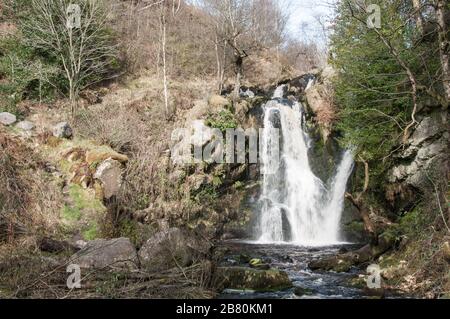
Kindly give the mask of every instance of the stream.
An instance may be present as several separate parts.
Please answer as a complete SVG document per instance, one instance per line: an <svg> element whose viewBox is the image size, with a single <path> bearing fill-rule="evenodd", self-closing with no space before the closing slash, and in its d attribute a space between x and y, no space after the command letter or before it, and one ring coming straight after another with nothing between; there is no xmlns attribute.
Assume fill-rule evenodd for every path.
<svg viewBox="0 0 450 319"><path fill-rule="evenodd" d="M266 292L262 292L231 290L226 290L218 297L221 299L336 299L373 298L373 296L369 296L364 289L352 287L349 280L356 278L365 272L354 267L349 273L324 272L320 271L316 272L311 271L307 266L310 261L323 257L335 255L341 250L350 250L360 247L357 245L344 245L324 247L305 247L286 244L275 245L257 244L235 241L229 241L222 244L227 251L226 256L222 263L223 266L239 266L238 256L244 255L253 258L261 258L264 262L269 263L271 267L277 269L287 272L295 287L284 291ZM303 289L305 293L301 297L294 292L299 288Z"/></svg>

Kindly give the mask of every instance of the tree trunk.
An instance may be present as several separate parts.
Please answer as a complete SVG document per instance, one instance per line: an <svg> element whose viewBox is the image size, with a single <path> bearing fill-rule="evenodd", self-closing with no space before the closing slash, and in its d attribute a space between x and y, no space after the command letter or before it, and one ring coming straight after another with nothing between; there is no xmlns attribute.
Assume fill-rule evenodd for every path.
<svg viewBox="0 0 450 319"><path fill-rule="evenodd" d="M163 84L164 96L164 100L166 115L168 118L169 114L169 98L168 85L166 55L166 18L164 14L165 13L162 13L161 18L161 43L162 49L163 71Z"/></svg>
<svg viewBox="0 0 450 319"><path fill-rule="evenodd" d="M236 75L234 92L233 96L234 100L238 100L240 96L240 90L241 84L242 72L243 56L239 53L241 52L236 52L235 55L235 71Z"/></svg>
<svg viewBox="0 0 450 319"><path fill-rule="evenodd" d="M437 0L436 13L438 25L439 43L441 64L442 66L442 80L444 88L447 101L450 101L450 82L449 59L449 55L450 45L448 37L448 27L446 21L446 10L447 2L444 0Z"/></svg>
<svg viewBox="0 0 450 319"><path fill-rule="evenodd" d="M412 0L413 6L415 11L414 14L417 28L420 34L420 36L423 36L424 34L424 27L423 18L421 12L422 10L421 5L421 1L419 0Z"/></svg>
<svg viewBox="0 0 450 319"><path fill-rule="evenodd" d="M356 207L359 212L364 224L365 230L370 234L372 238L375 238L376 236L375 226L374 225L370 218L370 211L369 209L360 197L355 198L350 194L348 193L344 196Z"/></svg>
<svg viewBox="0 0 450 319"><path fill-rule="evenodd" d="M233 95L233 99L236 101L238 100L240 96L241 78L241 70L239 69L237 69L235 82L235 86Z"/></svg>
<svg viewBox="0 0 450 319"><path fill-rule="evenodd" d="M219 40L217 35L216 34L215 43L215 50L217 66L217 84L218 94L221 94L222 88L222 66L220 58L219 50L219 46L218 42Z"/></svg>
<svg viewBox="0 0 450 319"><path fill-rule="evenodd" d="M73 118L75 116L76 100L74 82L72 79L69 79L69 95L71 114Z"/></svg>

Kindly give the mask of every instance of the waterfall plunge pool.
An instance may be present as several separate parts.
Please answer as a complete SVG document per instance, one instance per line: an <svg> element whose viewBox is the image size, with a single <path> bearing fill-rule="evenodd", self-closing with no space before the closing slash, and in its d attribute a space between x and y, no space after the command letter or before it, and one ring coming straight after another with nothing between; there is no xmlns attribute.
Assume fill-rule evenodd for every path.
<svg viewBox="0 0 450 319"><path fill-rule="evenodd" d="M308 268L308 264L314 260L337 255L342 250L350 251L362 247L356 244L350 244L312 247L293 245L289 243L263 244L247 241L232 240L221 242L220 247L227 251L219 266L232 267L237 266L242 267L249 266L239 261L244 256L248 258L257 258L270 265L271 268L285 271L295 287L280 291L264 292L229 290L225 290L219 295L218 299L371 299L375 297L364 287L356 287L351 283L366 274L364 270L354 267L349 272L339 273L328 271L313 271ZM395 294L386 293L385 298L395 298ZM298 291L304 292L300 295Z"/></svg>

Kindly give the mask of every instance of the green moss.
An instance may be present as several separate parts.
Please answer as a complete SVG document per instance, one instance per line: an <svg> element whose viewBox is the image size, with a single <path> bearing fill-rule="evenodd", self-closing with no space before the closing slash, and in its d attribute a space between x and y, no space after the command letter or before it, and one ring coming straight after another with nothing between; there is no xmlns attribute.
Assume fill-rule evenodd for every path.
<svg viewBox="0 0 450 319"><path fill-rule="evenodd" d="M72 184L69 189L69 194L74 203L75 207L79 208L80 210L85 209L91 209L97 211L104 211L104 207L100 200L96 199L92 194L90 194L80 186L75 184Z"/></svg>
<svg viewBox="0 0 450 319"><path fill-rule="evenodd" d="M219 129L224 132L228 129L234 129L238 127L238 123L233 113L229 110L223 110L218 113L211 114L207 117L206 124L208 126Z"/></svg>
<svg viewBox="0 0 450 319"><path fill-rule="evenodd" d="M127 219L125 219L120 222L119 227L119 234L121 237L125 237L130 239L134 244L138 243L140 239L139 232L137 226L137 222Z"/></svg>
<svg viewBox="0 0 450 319"><path fill-rule="evenodd" d="M81 186L73 184L69 188L69 195L70 201L62 209L62 217L65 224L65 229L67 233L80 232L86 240L92 240L101 237L100 222L104 216L106 209L100 200L96 199L94 194L88 190L83 189Z"/></svg>
<svg viewBox="0 0 450 319"><path fill-rule="evenodd" d="M238 190L243 188L244 186L244 184L240 181L238 181L234 183L233 187Z"/></svg>
<svg viewBox="0 0 450 319"><path fill-rule="evenodd" d="M214 176L212 182L213 186L217 187L221 185L222 185L222 181L220 177L216 176Z"/></svg>
<svg viewBox="0 0 450 319"><path fill-rule="evenodd" d="M67 205L64 205L62 213L63 218L68 221L78 221L80 220L82 215L80 210L76 207L71 207L66 204Z"/></svg>
<svg viewBox="0 0 450 319"><path fill-rule="evenodd" d="M398 232L404 234L417 234L422 232L427 221L426 215L422 211L419 207L418 207L411 211L412 212L407 212L400 220L399 225L397 229Z"/></svg>
<svg viewBox="0 0 450 319"><path fill-rule="evenodd" d="M364 224L363 222L358 221L354 221L350 223L345 225L345 231L350 232L361 233L365 231Z"/></svg>
<svg viewBox="0 0 450 319"><path fill-rule="evenodd" d="M100 233L98 224L95 222L94 222L90 225L89 225L87 229L82 232L84 239L88 240L92 240L96 239L100 237L99 235Z"/></svg>

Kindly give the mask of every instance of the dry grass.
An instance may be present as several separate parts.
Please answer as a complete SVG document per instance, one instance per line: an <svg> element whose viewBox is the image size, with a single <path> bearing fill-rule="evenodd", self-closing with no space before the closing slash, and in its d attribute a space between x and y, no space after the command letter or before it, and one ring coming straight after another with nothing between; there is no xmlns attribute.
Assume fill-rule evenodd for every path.
<svg viewBox="0 0 450 319"><path fill-rule="evenodd" d="M58 225L59 201L59 193L56 188L57 186L51 181L49 176L43 170L44 166L35 152L24 144L21 140L6 133L4 129L0 128L0 241L5 241L12 242L18 238L22 239L27 236L33 237L39 234L51 233L55 231Z"/></svg>
<svg viewBox="0 0 450 319"><path fill-rule="evenodd" d="M81 289L68 289L66 284L68 275L66 268L70 263L70 259L62 255L58 256L46 257L40 254L32 253L13 247L4 248L0 252L0 298L29 298L34 299L38 298L73 299L104 298L127 298L147 299L164 298L187 299L199 298L204 299L213 298L214 294L210 287L212 268L210 261L203 261L186 268L176 268L156 273L139 270L132 272L121 272L108 267L101 269L81 270Z"/></svg>
<svg viewBox="0 0 450 319"><path fill-rule="evenodd" d="M180 200L179 189L171 183L169 174L172 169L168 151L171 143L171 135L174 128L184 128L186 115L194 105L194 101L207 98L214 81L194 79L183 82L172 81L170 85L171 104L173 109L169 120L164 112L161 83L157 78L150 76L137 79L129 83L127 88L117 90L104 97L104 102L79 112L74 123L75 135L82 138L95 140L102 144L107 144L117 151L128 155L129 159L125 170L123 187L117 203L118 213L123 208L131 212L148 208L150 204L160 200L170 202Z"/></svg>

